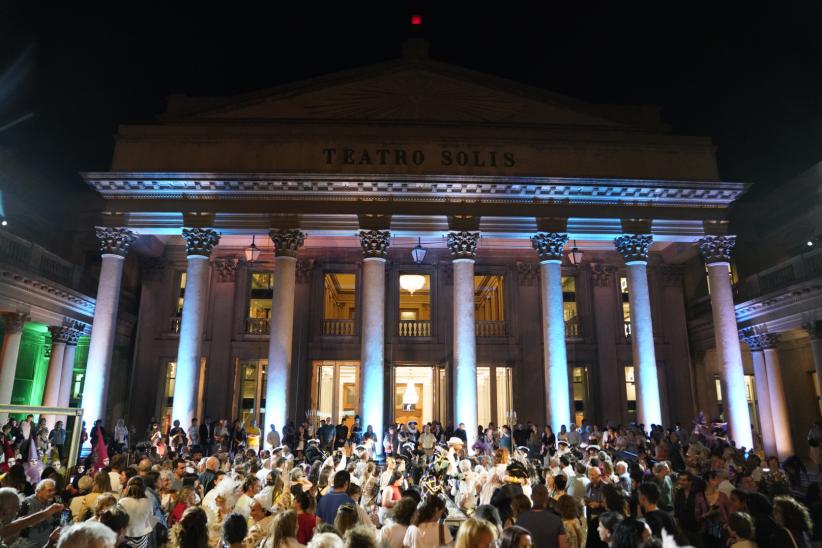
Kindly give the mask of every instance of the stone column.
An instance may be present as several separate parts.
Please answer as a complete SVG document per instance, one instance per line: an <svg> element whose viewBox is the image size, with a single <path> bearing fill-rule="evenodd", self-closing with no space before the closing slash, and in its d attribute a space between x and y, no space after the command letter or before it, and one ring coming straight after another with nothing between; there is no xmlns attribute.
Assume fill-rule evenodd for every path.
<svg viewBox="0 0 822 548"><path fill-rule="evenodd" d="M803 327L809 335L809 339L811 351L818 382L820 383L820 387L822 387L822 320L816 320L804 324Z"/></svg>
<svg viewBox="0 0 822 548"><path fill-rule="evenodd" d="M210 267L209 258L213 249L221 238L215 230L208 228L183 229L182 234L186 244L187 260L186 283L179 338L177 365L172 414L174 420L179 420L182 427L187 428L197 413L199 380L202 340L206 314Z"/></svg>
<svg viewBox="0 0 822 548"><path fill-rule="evenodd" d="M735 243L735 236L707 236L699 240L698 245L707 266L710 286L711 302L716 348L727 399L724 403L725 417L728 422L731 439L736 442L737 447L751 448L753 444L750 416L744 379L744 373L732 290L729 273L730 253ZM774 429L779 428L775 422Z"/></svg>
<svg viewBox="0 0 822 548"><path fill-rule="evenodd" d="M266 433L272 423L281 431L288 418L297 419L293 416L289 417L289 413L294 412L291 381L294 314L296 265L298 249L304 244L305 235L298 230L270 230L270 236L275 245L275 260L267 371L265 421L260 427Z"/></svg>
<svg viewBox="0 0 822 548"><path fill-rule="evenodd" d="M51 334L51 340L52 344L43 399L43 406L50 407L56 407L59 403L59 396L61 385L61 379L63 367L63 362L66 346L72 330L64 325L62 326L51 326L48 328ZM53 427L56 419L54 415L46 415L47 423L50 429Z"/></svg>
<svg viewBox="0 0 822 548"><path fill-rule="evenodd" d="M563 249L568 240L568 235L563 233L540 233L532 237L532 245L538 253L541 263L540 267L544 369L548 407L547 412L548 423L554 432L559 432L562 425L568 427L572 424L571 415L569 376L567 359L565 325L564 321L561 270Z"/></svg>
<svg viewBox="0 0 822 548"><path fill-rule="evenodd" d="M384 432L384 401L385 397L384 374L385 314L385 287L386 279L385 270L390 242L390 231L368 230L359 233L363 256L362 303L360 389L360 411L363 427L371 425L377 437L376 451L379 455L383 453L382 439Z"/></svg>
<svg viewBox="0 0 822 548"><path fill-rule="evenodd" d="M136 236L132 231L124 228L96 227L96 233L101 245L102 262L98 285L95 310L91 334L88 359L84 381L82 405L84 412L84 419L90 426L96 419L105 420L107 392L116 327L122 274L125 257Z"/></svg>
<svg viewBox="0 0 822 548"><path fill-rule="evenodd" d="M660 394L656 361L647 272L646 268L649 249L652 242L652 235L626 234L615 239L615 246L626 262L631 324L632 353L635 371L638 422L645 425L646 430L653 424L662 425Z"/></svg>
<svg viewBox="0 0 822 548"><path fill-rule="evenodd" d="M792 456L794 452L788 408L778 351L779 338L777 334L762 334L762 345L764 352L764 358L767 374L771 408L776 445L776 451L780 461Z"/></svg>
<svg viewBox="0 0 822 548"><path fill-rule="evenodd" d="M0 404L11 404L12 394L23 327L28 317L23 313L9 313L4 315L5 321L3 342L0 351ZM0 424L5 424L8 418L8 413L0 413Z"/></svg>
<svg viewBox="0 0 822 548"><path fill-rule="evenodd" d="M57 406L62 407L69 407L73 376L73 372L77 346L82 331L77 329L78 325L74 323L68 328L68 334L62 364L62 370L60 380L60 387L58 397ZM62 420L66 427L66 416L61 416L56 420Z"/></svg>
<svg viewBox="0 0 822 548"><path fill-rule="evenodd" d="M744 334L743 339L750 349L754 370L755 388L760 427L765 455L768 456L777 454L777 448L771 407L770 392L765 357L763 351L764 347L767 342L767 335L750 333Z"/></svg>
<svg viewBox="0 0 822 548"><path fill-rule="evenodd" d="M463 422L468 438L467 451L472 446L477 435L478 420L477 395L476 333L474 294L474 270L476 251L480 233L463 231L447 233L447 244L452 255L453 270L453 356L455 371L455 388L454 427Z"/></svg>

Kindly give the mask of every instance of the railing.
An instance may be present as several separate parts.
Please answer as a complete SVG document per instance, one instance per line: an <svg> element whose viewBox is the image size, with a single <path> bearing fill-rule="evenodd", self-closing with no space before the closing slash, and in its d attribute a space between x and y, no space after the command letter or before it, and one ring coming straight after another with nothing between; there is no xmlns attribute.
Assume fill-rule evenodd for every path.
<svg viewBox="0 0 822 548"><path fill-rule="evenodd" d="M399 323L399 337L431 337L431 320L401 320Z"/></svg>
<svg viewBox="0 0 822 548"><path fill-rule="evenodd" d="M806 253L796 256L773 267L747 277L737 283L737 302L743 302L787 287L810 279L822 276L822 249L817 249Z"/></svg>
<svg viewBox="0 0 822 548"><path fill-rule="evenodd" d="M574 316L565 321L565 332L566 338L577 338L581 337L582 329L582 325L579 316Z"/></svg>
<svg viewBox="0 0 822 548"><path fill-rule="evenodd" d="M270 331L270 320L267 318L246 318L246 326L245 333L251 335L269 335Z"/></svg>
<svg viewBox="0 0 822 548"><path fill-rule="evenodd" d="M182 317L174 316L169 319L169 327L168 332L171 334L179 334L180 330L181 318Z"/></svg>
<svg viewBox="0 0 822 548"><path fill-rule="evenodd" d="M323 336L353 336L355 333L355 324L354 320L332 319L323 319Z"/></svg>
<svg viewBox="0 0 822 548"><path fill-rule="evenodd" d="M40 246L5 231L0 231L0 260L65 286L76 290L80 289L79 284L83 277L81 268Z"/></svg>
<svg viewBox="0 0 822 548"><path fill-rule="evenodd" d="M631 336L632 332L631 323L630 321L624 321L623 323L623 327L624 335L625 339L630 342L631 340Z"/></svg>
<svg viewBox="0 0 822 548"><path fill-rule="evenodd" d="M507 326L505 321L476 321L476 337L503 337L507 336Z"/></svg>

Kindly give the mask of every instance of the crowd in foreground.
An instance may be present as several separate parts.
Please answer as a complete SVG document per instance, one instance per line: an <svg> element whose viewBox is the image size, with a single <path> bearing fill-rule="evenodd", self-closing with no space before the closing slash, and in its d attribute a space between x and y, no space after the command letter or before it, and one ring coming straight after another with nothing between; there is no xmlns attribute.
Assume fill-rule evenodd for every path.
<svg viewBox="0 0 822 548"><path fill-rule="evenodd" d="M223 546L251 548L338 547L424 548L442 546L469 548L698 546L703 547L809 547L821 541L822 501L819 482L810 481L800 459L792 457L783 462L736 446L726 436L722 425L698 418L692 428L633 425L603 429L588 424L555 432L529 424L497 427L491 423L471 437L462 426L446 430L439 423L392 425L382 438L380 453L374 433L355 418L353 424L286 425L281 434L272 424L264 439L255 423L196 421L186 430L176 422L163 432L155 422L137 444L130 443L135 436L120 420L110 436L98 421L87 436L93 450L78 463L65 467L66 434L59 422L52 428L30 416L21 422L10 420L2 428L0 470L0 546L31 547L204 547Z"/></svg>

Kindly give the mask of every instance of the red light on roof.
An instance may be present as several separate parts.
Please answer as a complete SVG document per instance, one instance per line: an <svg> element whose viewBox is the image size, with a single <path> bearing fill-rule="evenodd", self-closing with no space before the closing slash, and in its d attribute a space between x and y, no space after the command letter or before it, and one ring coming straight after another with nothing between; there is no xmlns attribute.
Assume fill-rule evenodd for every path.
<svg viewBox="0 0 822 548"><path fill-rule="evenodd" d="M411 18L411 24L417 26L422 24L422 19L421 15L412 15Z"/></svg>

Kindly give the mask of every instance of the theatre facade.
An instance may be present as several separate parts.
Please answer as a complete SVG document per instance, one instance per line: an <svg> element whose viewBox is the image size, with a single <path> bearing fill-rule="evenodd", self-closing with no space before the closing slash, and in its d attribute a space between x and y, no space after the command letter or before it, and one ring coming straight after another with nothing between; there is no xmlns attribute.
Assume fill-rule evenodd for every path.
<svg viewBox="0 0 822 548"><path fill-rule="evenodd" d="M710 286L716 369L734 439L750 448L757 413L751 400L753 377L744 371L732 292L733 235L728 233L728 207L746 191L746 184L720 181L711 139L670 135L653 108L594 105L431 60L411 48L405 59L230 98L170 97L168 110L154 123L120 126L111 171L82 175L106 202L99 233L103 260L82 399L87 421L104 416L120 278L127 253L139 253L142 279L128 411L130 422L141 428L151 417L188 424L192 417L240 418L281 427L285 420L349 420L357 413L378 432L394 421L465 423L469 433L479 425L533 421L555 427L581 423L691 423L701 408L690 347L686 303L700 287Z"/></svg>

